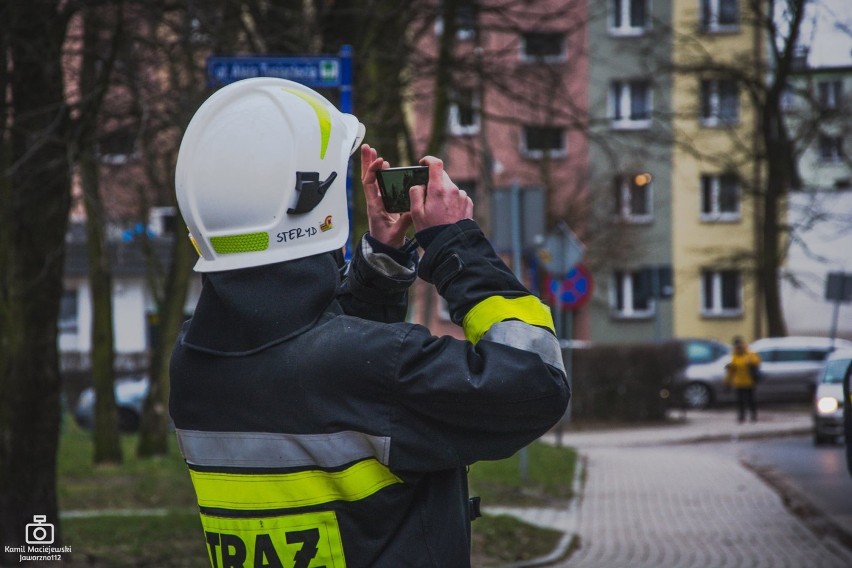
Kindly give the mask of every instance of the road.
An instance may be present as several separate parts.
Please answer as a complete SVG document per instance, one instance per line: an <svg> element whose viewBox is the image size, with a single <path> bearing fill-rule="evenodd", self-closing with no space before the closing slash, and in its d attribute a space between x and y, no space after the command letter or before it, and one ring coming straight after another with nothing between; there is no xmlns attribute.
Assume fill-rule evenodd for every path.
<svg viewBox="0 0 852 568"><path fill-rule="evenodd" d="M847 544L852 544L852 480L846 468L845 451L844 446L814 446L811 435L740 442L726 445L736 452L740 459L780 491L789 500L788 506L817 530L823 530L822 521L828 521L845 533L844 540Z"/></svg>

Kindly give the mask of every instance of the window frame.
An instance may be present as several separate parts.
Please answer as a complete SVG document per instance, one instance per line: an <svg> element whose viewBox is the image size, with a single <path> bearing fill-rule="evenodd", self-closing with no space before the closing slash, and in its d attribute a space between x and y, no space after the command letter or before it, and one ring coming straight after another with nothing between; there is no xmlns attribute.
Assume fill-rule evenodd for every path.
<svg viewBox="0 0 852 568"><path fill-rule="evenodd" d="M611 35L616 36L620 36L633 37L643 35L651 29L651 0L611 0L608 4L609 8L608 25L608 30ZM643 20L640 26L636 26L632 25L632 17L634 4L642 4L644 9Z"/></svg>
<svg viewBox="0 0 852 568"><path fill-rule="evenodd" d="M700 180L701 190L700 220L704 222L736 222L742 220L742 184L738 175L731 173L722 173L720 174L702 174ZM723 183L726 180L732 180L736 199L736 211L721 211ZM709 212L707 209L709 196ZM710 195L707 195L709 189Z"/></svg>
<svg viewBox="0 0 852 568"><path fill-rule="evenodd" d="M449 130L452 135L459 136L466 136L479 134L481 126L481 115L479 95L473 88L465 89L457 89L449 110ZM469 99L469 111L473 119L470 124L462 124L460 120L462 113L462 107L459 102L464 98L467 102Z"/></svg>
<svg viewBox="0 0 852 568"><path fill-rule="evenodd" d="M642 130L651 128L654 108L653 88L650 79L617 79L610 82L608 108L611 128L617 130ZM645 98L645 108L643 113L644 117L638 118L633 118L633 112L634 94L639 86L643 87Z"/></svg>
<svg viewBox="0 0 852 568"><path fill-rule="evenodd" d="M817 83L817 98L820 110L825 111L836 111L841 108L843 99L843 80L838 78L819 80Z"/></svg>
<svg viewBox="0 0 852 568"><path fill-rule="evenodd" d="M60 307L57 322L57 329L60 334L77 334L79 331L79 313L80 307L79 289L75 288L64 288L60 300Z"/></svg>
<svg viewBox="0 0 852 568"><path fill-rule="evenodd" d="M615 200L613 213L617 219L633 224L647 224L653 222L654 217L653 198L653 181L650 182L643 186L637 186L632 180L634 176L621 174L613 178L613 188ZM640 187L643 188L645 201L644 205L645 213L636 213L633 204L635 195L633 190Z"/></svg>
<svg viewBox="0 0 852 568"><path fill-rule="evenodd" d="M739 31L741 16L740 4L739 0L701 0L699 7L699 26L701 30L707 33L731 33ZM732 3L735 11L735 17L733 22L719 22L724 14L723 5L726 3Z"/></svg>
<svg viewBox="0 0 852 568"><path fill-rule="evenodd" d="M609 296L611 317L618 319L647 319L653 317L656 312L656 300L649 293L646 299L647 303L646 307L636 306L636 298L641 287L643 279L643 272L640 268L636 270L624 269L622 270L613 270L610 276ZM618 303L622 304L620 309Z"/></svg>
<svg viewBox="0 0 852 568"><path fill-rule="evenodd" d="M741 270L731 269L713 269L707 268L701 270L700 277L701 294L700 299L700 313L702 317L717 318L741 317L744 313L743 302L743 279ZM726 275L731 275L735 277L736 297L736 306L732 307L725 306L725 283L722 278ZM708 291L708 276L710 280L710 288Z"/></svg>
<svg viewBox="0 0 852 568"><path fill-rule="evenodd" d="M818 136L817 143L817 153L819 160L822 164L837 164L845 161L844 140L843 136L832 136L822 133ZM829 152L825 152L828 148Z"/></svg>
<svg viewBox="0 0 852 568"><path fill-rule="evenodd" d="M562 158L568 155L566 131L564 127L527 124L522 125L521 147L520 152L524 157L532 159L543 159L544 157L553 158ZM554 130L559 132L561 144L559 148L537 149L531 149L529 146L529 135L531 129L542 130Z"/></svg>
<svg viewBox="0 0 852 568"><path fill-rule="evenodd" d="M740 89L737 81L730 79L702 79L700 85L700 122L703 127L726 127L739 125L741 112ZM722 112L725 107L724 103L726 94L722 88L726 86L733 86L734 116L730 117L723 116Z"/></svg>
<svg viewBox="0 0 852 568"><path fill-rule="evenodd" d="M519 57L522 62L531 63L555 63L567 61L566 35L565 32L557 31L544 32L534 31L530 31L521 33L520 44L520 52ZM538 55L528 53L528 47L530 36L537 36L540 38L556 38L558 41L558 52L553 54Z"/></svg>

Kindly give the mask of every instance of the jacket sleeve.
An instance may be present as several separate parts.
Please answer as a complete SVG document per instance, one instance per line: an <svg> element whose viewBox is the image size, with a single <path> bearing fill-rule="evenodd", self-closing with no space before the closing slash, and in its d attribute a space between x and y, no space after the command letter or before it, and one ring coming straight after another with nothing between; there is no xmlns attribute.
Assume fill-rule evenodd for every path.
<svg viewBox="0 0 852 568"><path fill-rule="evenodd" d="M479 460L508 457L543 434L564 415L570 396L558 341L554 333L549 309L525 288L499 258L474 221L466 220L448 227L429 245L420 265L420 276L434 284L448 303L452 319L461 325L468 341L433 336L422 326L412 326L401 345L394 421L409 439L396 444L395 465L403 469L424 467L423 457L428 454L434 460L427 465L435 468L468 465Z"/></svg>
<svg viewBox="0 0 852 568"><path fill-rule="evenodd" d="M343 279L336 293L336 298L345 313L373 321L389 323L404 321L407 313L408 301L408 290L416 278L417 266L417 256L415 252L407 253L407 262L403 265L389 255L374 249L368 237L364 235L354 250L352 259L343 272Z"/></svg>

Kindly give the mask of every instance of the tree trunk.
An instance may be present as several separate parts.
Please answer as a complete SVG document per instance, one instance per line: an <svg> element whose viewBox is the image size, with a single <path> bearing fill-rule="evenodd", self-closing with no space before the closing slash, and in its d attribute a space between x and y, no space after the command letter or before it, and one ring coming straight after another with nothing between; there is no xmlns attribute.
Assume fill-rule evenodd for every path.
<svg viewBox="0 0 852 568"><path fill-rule="evenodd" d="M168 274L163 301L158 314L159 322L157 340L152 353L149 369L150 389L143 409L137 453L141 457L167 454L169 419L168 409L169 393L169 371L170 355L180 330L184 317L183 309L186 299L194 252L181 231L177 231L172 244L172 259Z"/></svg>
<svg viewBox="0 0 852 568"><path fill-rule="evenodd" d="M60 304L67 223L70 200L70 182L67 146L68 110L64 101L61 55L68 17L41 2L6 2L0 10L0 54L14 65L15 73L0 82L3 108L0 122L9 121L2 140L3 151L0 166L0 350L0 530L0 564L18 566L18 555L5 552L5 547L25 545L25 527L37 515L45 515L55 528L54 543L61 542L56 489L56 462L61 414L60 381L57 345L57 318Z"/></svg>
<svg viewBox="0 0 852 568"><path fill-rule="evenodd" d="M83 101L78 125L77 158L86 211L86 226L89 279L92 299L91 372L96 396L93 427L95 463L122 463L122 453L118 428L118 420L114 390L114 339L112 297L112 282L106 231L107 219L99 187L99 166L96 155L96 134L102 100L108 86L117 46L121 33L120 18L113 34L114 44L110 53L102 54L98 41L104 29L109 29L97 8L86 6L83 11L84 21L83 49L79 85Z"/></svg>
<svg viewBox="0 0 852 568"><path fill-rule="evenodd" d="M91 357L91 372L96 395L93 430L95 463L122 463L122 458L114 386L114 340L112 298L112 283L107 244L103 206L99 192L97 164L93 146L87 147L78 162L86 209L86 223L88 270L92 302Z"/></svg>

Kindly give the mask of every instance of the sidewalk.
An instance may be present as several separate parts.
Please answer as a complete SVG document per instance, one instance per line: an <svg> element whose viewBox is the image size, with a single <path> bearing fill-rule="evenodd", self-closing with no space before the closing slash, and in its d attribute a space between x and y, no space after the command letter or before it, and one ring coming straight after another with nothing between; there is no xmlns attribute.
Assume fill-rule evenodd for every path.
<svg viewBox="0 0 852 568"><path fill-rule="evenodd" d="M786 508L779 494L729 452L713 452L705 442L737 440L811 432L811 421L806 411L763 411L757 423L737 424L732 409L688 413L682 418L675 412L673 423L660 426L581 431L566 430L561 443L578 448L585 471L575 481L578 496L566 510L485 508L491 514L509 513L531 524L562 530L565 535L557 549L548 557L517 565L604 568L683 568L775 566L852 567L852 553L832 539L818 537ZM555 434L545 436L545 442L556 443Z"/></svg>

